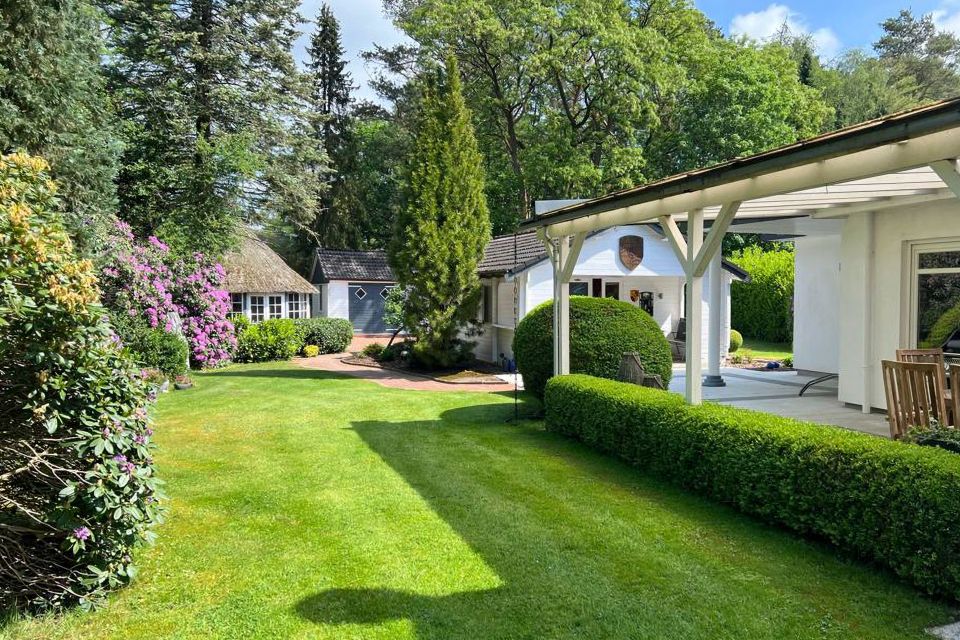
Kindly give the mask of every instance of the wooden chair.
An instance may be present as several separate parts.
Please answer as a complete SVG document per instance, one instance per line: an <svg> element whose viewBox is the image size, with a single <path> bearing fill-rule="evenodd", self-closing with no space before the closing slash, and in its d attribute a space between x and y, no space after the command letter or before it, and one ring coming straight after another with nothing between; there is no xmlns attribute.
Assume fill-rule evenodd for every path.
<svg viewBox="0 0 960 640"><path fill-rule="evenodd" d="M933 420L946 425L947 411L943 383L945 376L941 372L944 370L934 363L917 363L885 360L881 362L883 375L891 437L898 440L910 428L916 426L929 426Z"/></svg>
<svg viewBox="0 0 960 640"><path fill-rule="evenodd" d="M680 318L675 332L668 334L667 338L672 350L674 358L679 361L683 361L685 357L686 327L686 322L685 318Z"/></svg>
<svg viewBox="0 0 960 640"><path fill-rule="evenodd" d="M622 356L617 378L618 380L642 386L665 390L662 378L658 375L646 373L638 352L624 352Z"/></svg>
<svg viewBox="0 0 960 640"><path fill-rule="evenodd" d="M912 363L930 363L938 365L938 374L940 387L944 390L945 402L947 406L947 414L944 418L944 424L954 424L956 414L952 409L952 395L949 389L956 388L952 384L948 386L944 352L942 348L933 348L929 349L896 349L896 361Z"/></svg>

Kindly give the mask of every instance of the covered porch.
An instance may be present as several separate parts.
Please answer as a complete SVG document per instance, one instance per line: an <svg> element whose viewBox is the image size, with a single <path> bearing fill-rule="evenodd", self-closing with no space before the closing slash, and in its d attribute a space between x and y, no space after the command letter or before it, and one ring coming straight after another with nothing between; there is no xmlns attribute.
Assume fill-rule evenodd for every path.
<svg viewBox="0 0 960 640"><path fill-rule="evenodd" d="M898 114L777 149L554 210L526 221L521 228L537 230L549 253L554 271L554 373L569 373L568 285L585 235L610 226L658 221L684 270L688 353L700 353L702 340L708 342L707 358L689 358L672 387L694 405L707 400L753 403L753 408L826 422L832 411L841 411L833 422L854 422L848 405L857 405L868 430L879 419L872 412L885 407L879 361L893 358L896 348L917 346L927 339L931 323L928 285L924 285L923 255L939 262L960 280L960 176L957 159L960 154L960 100L954 99ZM721 371L725 328L720 314L702 317L704 279L719 269L721 242L734 224L738 230L779 234L791 238L812 238L818 252L808 252L809 274L815 282L823 279L817 268L837 279L834 288L814 298L798 299L796 334L809 336L828 335L822 348L811 369L839 375L839 381L829 398L822 388L809 392L793 410L787 401L793 386L804 384L796 373L793 379L740 379L741 371ZM795 346L795 360L801 369L805 355ZM726 379L731 383L717 391L704 391ZM959 301L936 301L945 309ZM812 411L811 399L823 405ZM945 316L942 308L932 315Z"/></svg>
<svg viewBox="0 0 960 640"><path fill-rule="evenodd" d="M808 421L826 424L881 437L889 437L889 427L884 412L863 413L859 407L846 405L838 400L838 385L835 379L809 387L801 397L799 393L806 384L816 379L817 375L809 372L793 371L759 371L721 366L720 373L727 385L720 387L703 387L703 400ZM683 364L675 366L674 374L668 390L681 394L685 394L686 380Z"/></svg>

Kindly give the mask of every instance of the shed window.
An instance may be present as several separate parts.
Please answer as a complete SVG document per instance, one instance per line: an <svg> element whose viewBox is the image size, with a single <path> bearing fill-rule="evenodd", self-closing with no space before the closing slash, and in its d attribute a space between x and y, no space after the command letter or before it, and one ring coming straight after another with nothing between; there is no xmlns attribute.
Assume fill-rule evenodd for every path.
<svg viewBox="0 0 960 640"><path fill-rule="evenodd" d="M251 322L258 322L264 320L264 315L265 305L264 296L250 296L249 300L250 316Z"/></svg>
<svg viewBox="0 0 960 640"><path fill-rule="evenodd" d="M367 296L367 292L361 287L357 287L356 291L355 289L355 294L357 298L361 300L365 298Z"/></svg>
<svg viewBox="0 0 960 640"><path fill-rule="evenodd" d="M269 316L271 319L276 318L283 318L283 298L279 295L273 295L269 297Z"/></svg>

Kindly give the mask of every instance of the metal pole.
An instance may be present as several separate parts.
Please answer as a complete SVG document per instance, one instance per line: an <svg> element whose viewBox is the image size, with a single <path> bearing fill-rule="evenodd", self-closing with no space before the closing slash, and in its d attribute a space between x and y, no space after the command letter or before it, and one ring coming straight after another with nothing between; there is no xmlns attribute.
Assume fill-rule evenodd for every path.
<svg viewBox="0 0 960 640"><path fill-rule="evenodd" d="M722 387L726 385L720 373L722 336L724 328L724 315L722 307L723 290L722 271L722 260L721 251L717 250L716 254L710 259L708 275L709 295L709 325L708 348L708 372L703 381L703 387Z"/></svg>

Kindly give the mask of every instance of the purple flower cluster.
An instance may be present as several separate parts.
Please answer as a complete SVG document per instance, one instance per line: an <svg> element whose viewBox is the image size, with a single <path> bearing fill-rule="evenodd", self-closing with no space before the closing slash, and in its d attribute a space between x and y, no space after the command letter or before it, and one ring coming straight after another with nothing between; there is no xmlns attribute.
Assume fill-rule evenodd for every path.
<svg viewBox="0 0 960 640"><path fill-rule="evenodd" d="M230 311L229 296L222 288L225 275L223 267L198 253L186 260L173 258L168 245L151 235L145 244L137 242L129 225L120 221L109 241L108 253L112 260L100 271L104 302L109 308L126 312L132 317L142 316L150 327L172 332L177 331L174 320L178 315L182 323L180 330L188 342L192 364L201 367L213 367L229 362L236 345L234 326L227 318Z"/></svg>
<svg viewBox="0 0 960 640"><path fill-rule="evenodd" d="M92 535L91 530L87 527L83 526L74 529L72 534L75 539L79 541L85 541L89 539Z"/></svg>

